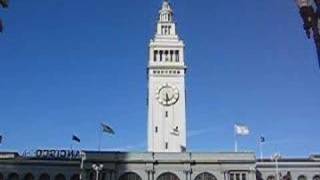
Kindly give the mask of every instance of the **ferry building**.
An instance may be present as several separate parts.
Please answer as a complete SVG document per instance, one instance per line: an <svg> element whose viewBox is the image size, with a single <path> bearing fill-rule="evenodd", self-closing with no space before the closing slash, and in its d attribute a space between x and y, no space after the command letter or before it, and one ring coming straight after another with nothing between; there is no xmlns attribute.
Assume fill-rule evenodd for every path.
<svg viewBox="0 0 320 180"><path fill-rule="evenodd" d="M155 35L150 42L149 48L148 79L148 148L146 152L137 153L127 152L113 152L85 151L74 153L67 150L38 150L35 156L22 156L17 153L7 152L0 152L0 180L108 180L320 180L320 155L313 155L301 158L286 158L276 157L272 159L257 159L254 152L236 152L202 153L191 152L187 150L186 113L186 95L185 78L187 74L187 67L184 54L184 42L177 33L173 10L168 1L164 0L160 10Z"/></svg>

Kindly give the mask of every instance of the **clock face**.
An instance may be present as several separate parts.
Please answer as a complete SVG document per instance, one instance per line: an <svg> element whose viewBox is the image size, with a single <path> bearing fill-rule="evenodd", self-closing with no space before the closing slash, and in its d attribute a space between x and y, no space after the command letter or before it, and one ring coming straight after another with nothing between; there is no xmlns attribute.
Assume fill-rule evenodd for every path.
<svg viewBox="0 0 320 180"><path fill-rule="evenodd" d="M179 97L179 92L178 88L175 87L169 84L165 84L161 86L157 89L156 97L159 103L165 106L169 106L173 105L178 101Z"/></svg>

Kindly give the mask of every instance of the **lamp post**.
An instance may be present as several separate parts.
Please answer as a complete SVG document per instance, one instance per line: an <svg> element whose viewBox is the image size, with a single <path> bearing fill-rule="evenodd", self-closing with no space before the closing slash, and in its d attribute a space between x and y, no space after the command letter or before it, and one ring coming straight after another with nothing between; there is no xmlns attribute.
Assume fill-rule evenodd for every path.
<svg viewBox="0 0 320 180"><path fill-rule="evenodd" d="M280 180L279 174L279 170L278 161L281 157L282 156L278 153L275 153L274 156L273 154L271 158L273 158L271 159L275 161L276 169L276 180Z"/></svg>
<svg viewBox="0 0 320 180"><path fill-rule="evenodd" d="M303 26L306 33L308 39L312 38L311 37L311 33L315 44L317 51L319 66L320 68L320 37L319 26L320 26L319 22L320 14L320 0L296 0L298 8L299 8L300 15L303 21Z"/></svg>
<svg viewBox="0 0 320 180"><path fill-rule="evenodd" d="M102 172L104 165L102 164L96 165L98 164L93 164L92 167L96 172L96 180L99 180L99 175L101 170Z"/></svg>

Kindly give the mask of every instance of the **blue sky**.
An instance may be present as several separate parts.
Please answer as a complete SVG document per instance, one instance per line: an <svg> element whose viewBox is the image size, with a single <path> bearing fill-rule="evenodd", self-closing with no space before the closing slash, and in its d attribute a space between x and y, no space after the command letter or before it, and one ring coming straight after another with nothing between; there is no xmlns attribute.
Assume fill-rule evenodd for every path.
<svg viewBox="0 0 320 180"><path fill-rule="evenodd" d="M116 130L116 136L103 135L102 144L103 149L118 149L130 151L146 151L146 135L147 109L146 105L147 85L146 71L148 44L154 33L157 13L161 5L161 0L121 0L116 1L100 0L89 1L79 0L31 0L27 1L10 1L10 9L0 12L0 16L5 23L5 32L0 35L0 132L5 138L0 150L12 150L21 151L42 148L62 149L71 147L71 134L77 134L83 142L73 148L89 149L93 150L97 148L100 122L107 122ZM316 60L316 55L312 41L306 39L295 3L290 0L243 0L237 1L213 0L174 0L172 4L174 9L179 33L186 43L186 61L188 65L187 84L188 150L193 151L233 151L233 124L237 122L247 124L251 130L250 136L239 139L240 149L244 151L257 151L257 142L260 135L265 136L264 154L269 157L273 152L279 152L287 156L307 156L311 153L320 153L319 129L320 125L320 72Z"/></svg>

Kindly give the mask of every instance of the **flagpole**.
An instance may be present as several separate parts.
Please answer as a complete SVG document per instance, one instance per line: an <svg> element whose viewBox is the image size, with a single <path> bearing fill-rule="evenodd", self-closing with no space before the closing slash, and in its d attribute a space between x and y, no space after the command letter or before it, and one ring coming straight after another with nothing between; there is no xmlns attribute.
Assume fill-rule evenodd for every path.
<svg viewBox="0 0 320 180"><path fill-rule="evenodd" d="M235 152L238 152L238 147L237 136L235 139Z"/></svg>
<svg viewBox="0 0 320 180"><path fill-rule="evenodd" d="M261 141L259 141L260 157L261 162L263 158L263 146L262 148L263 145Z"/></svg>
<svg viewBox="0 0 320 180"><path fill-rule="evenodd" d="M234 151L237 152L238 152L238 148L237 135L236 129L234 127Z"/></svg>
<svg viewBox="0 0 320 180"><path fill-rule="evenodd" d="M98 146L98 150L100 153L101 149L101 144L102 134L103 134L102 130L99 130L99 135ZM100 129L100 128L99 127L99 129Z"/></svg>

